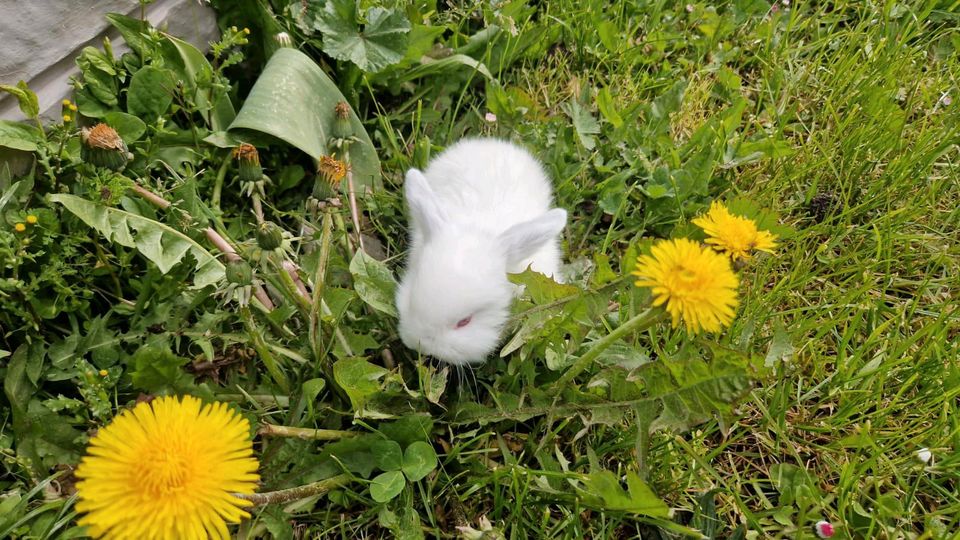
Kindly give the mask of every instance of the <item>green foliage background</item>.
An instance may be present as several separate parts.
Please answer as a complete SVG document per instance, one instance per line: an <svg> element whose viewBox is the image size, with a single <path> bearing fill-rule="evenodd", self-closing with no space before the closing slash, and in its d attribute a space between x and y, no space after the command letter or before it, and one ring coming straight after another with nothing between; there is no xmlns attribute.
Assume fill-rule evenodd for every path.
<svg viewBox="0 0 960 540"><path fill-rule="evenodd" d="M72 470L93 431L140 397L181 392L233 403L261 429L255 440L265 492L346 477L322 496L262 508L236 531L239 537L451 537L489 517L491 538L813 537L812 523L827 518L848 538L950 538L958 523L958 318L960 177L957 172L958 5L950 0L816 3L749 0L714 2L477 2L215 1L223 36L207 54L134 18L107 15L133 50L117 57L109 44L82 49L71 121L41 127L36 98L24 84L0 87L18 98L27 123L0 122L0 146L13 157L0 163L0 457L0 537L76 538ZM566 286L528 272L512 278L526 286L500 354L475 370L457 372L416 358L396 337L393 289L406 245L401 174L468 133L522 141L541 158L557 185L557 204L572 211L563 239L569 263ZM688 221L718 196L782 237L777 256L756 258L743 272L742 307L732 328L718 339L692 339L663 325L612 343L572 385L550 386L604 337L645 308L649 299L627 277L637 255L656 237L697 236ZM100 120L115 128L134 156L120 172L97 168L80 159L80 128ZM330 153L350 160L359 201L357 238L345 180L331 188L316 172L315 160ZM257 144L267 182L242 184L231 151L241 141ZM208 231L232 245L255 272L250 284L226 282L223 253ZM258 210L285 230L279 251L263 251L255 242ZM334 105L348 102L350 141L335 132ZM239 301L261 286L275 308ZM932 463L916 461L921 447L932 449ZM29 214L38 222L17 233Z"/></svg>

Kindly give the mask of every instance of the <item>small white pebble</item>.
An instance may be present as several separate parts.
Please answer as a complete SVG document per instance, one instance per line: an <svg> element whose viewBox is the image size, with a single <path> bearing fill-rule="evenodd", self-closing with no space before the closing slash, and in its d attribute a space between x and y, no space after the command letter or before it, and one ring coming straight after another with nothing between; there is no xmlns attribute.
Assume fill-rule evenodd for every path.
<svg viewBox="0 0 960 540"><path fill-rule="evenodd" d="M490 112L487 112L484 117L485 121L489 122L490 123L494 123L497 121L497 117L494 113Z"/></svg>
<svg viewBox="0 0 960 540"><path fill-rule="evenodd" d="M924 447L916 451L916 459L922 463L926 464L930 462L932 458L932 452L928 448Z"/></svg>

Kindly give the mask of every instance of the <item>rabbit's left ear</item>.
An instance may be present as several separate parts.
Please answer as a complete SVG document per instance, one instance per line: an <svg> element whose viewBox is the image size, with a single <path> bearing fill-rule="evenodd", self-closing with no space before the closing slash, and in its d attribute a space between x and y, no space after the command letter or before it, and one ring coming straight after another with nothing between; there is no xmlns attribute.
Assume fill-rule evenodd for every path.
<svg viewBox="0 0 960 540"><path fill-rule="evenodd" d="M407 171L405 178L405 195L411 214L421 226L426 237L429 237L443 227L446 220L445 214L440 207L435 195L425 177L419 170L412 168Z"/></svg>
<svg viewBox="0 0 960 540"><path fill-rule="evenodd" d="M567 213L564 209L555 208L534 219L514 225L502 233L499 237L506 251L508 265L514 265L531 256L545 244L559 234L566 225Z"/></svg>

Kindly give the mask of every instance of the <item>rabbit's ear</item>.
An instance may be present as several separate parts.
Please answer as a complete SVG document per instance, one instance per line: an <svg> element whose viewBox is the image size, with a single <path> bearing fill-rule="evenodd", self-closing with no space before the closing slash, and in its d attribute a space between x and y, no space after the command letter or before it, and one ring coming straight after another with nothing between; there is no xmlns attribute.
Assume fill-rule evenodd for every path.
<svg viewBox="0 0 960 540"><path fill-rule="evenodd" d="M514 265L531 256L545 244L559 234L565 226L567 218L567 212L559 208L555 208L534 219L514 225L499 235L506 252L508 265Z"/></svg>
<svg viewBox="0 0 960 540"><path fill-rule="evenodd" d="M440 230L446 220L444 212L440 208L436 196L420 170L412 168L407 171L405 178L405 195L412 216L421 226L426 237Z"/></svg>

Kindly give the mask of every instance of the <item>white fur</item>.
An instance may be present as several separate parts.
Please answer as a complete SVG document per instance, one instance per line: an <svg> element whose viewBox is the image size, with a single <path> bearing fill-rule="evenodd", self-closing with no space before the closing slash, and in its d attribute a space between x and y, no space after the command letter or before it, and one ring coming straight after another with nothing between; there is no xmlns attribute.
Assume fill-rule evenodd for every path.
<svg viewBox="0 0 960 540"><path fill-rule="evenodd" d="M453 364L482 362L498 345L516 289L507 279L507 274L521 272L528 267L550 276L557 276L561 259L558 237L566 222L566 210L552 208L552 184L539 162L527 151L512 143L494 139L463 139L432 160L424 173L412 168L406 175L405 192L410 214L411 240L406 271L397 290L396 301L399 314L399 334L404 343L411 348ZM457 322L469 316L472 322L458 329Z"/></svg>

